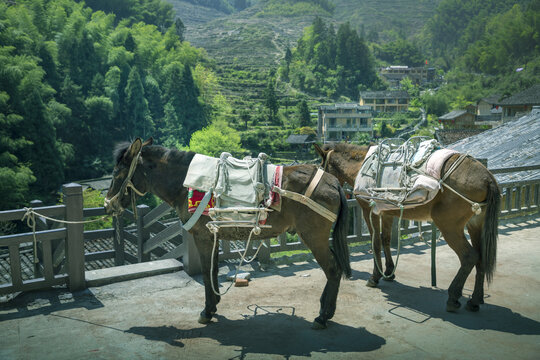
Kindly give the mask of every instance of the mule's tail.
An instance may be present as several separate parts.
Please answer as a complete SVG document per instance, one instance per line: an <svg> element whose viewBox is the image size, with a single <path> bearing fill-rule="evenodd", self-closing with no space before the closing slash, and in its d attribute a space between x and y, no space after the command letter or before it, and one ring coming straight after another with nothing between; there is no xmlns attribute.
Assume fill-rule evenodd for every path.
<svg viewBox="0 0 540 360"><path fill-rule="evenodd" d="M349 248L347 240L348 226L348 208L347 199L341 186L339 186L340 200L341 202L340 209L333 233L333 251L338 265L342 271L345 278L351 277L352 273L350 262Z"/></svg>
<svg viewBox="0 0 540 360"><path fill-rule="evenodd" d="M500 193L495 177L491 176L491 180L488 187L487 197L486 201L487 205L484 223L482 233L482 260L487 281L491 283L495 269L498 234L498 221L500 210L500 204L501 200Z"/></svg>

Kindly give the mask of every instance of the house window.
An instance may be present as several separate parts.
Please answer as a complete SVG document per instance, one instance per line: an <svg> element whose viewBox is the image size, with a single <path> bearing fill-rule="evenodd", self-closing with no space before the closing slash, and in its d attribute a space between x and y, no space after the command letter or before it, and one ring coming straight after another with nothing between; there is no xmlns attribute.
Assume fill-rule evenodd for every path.
<svg viewBox="0 0 540 360"><path fill-rule="evenodd" d="M376 99L376 104L383 104L385 103L385 99Z"/></svg>

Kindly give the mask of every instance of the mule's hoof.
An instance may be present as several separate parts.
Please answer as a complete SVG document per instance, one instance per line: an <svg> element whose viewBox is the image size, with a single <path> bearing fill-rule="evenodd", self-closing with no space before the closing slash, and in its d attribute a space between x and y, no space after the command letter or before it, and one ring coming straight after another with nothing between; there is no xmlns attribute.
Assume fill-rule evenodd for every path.
<svg viewBox="0 0 540 360"><path fill-rule="evenodd" d="M319 317L318 317L313 321L312 328L312 329L317 330L327 329L326 321Z"/></svg>
<svg viewBox="0 0 540 360"><path fill-rule="evenodd" d="M373 280L375 279L370 278L366 283L366 286L374 288L377 287L378 283L378 281Z"/></svg>
<svg viewBox="0 0 540 360"><path fill-rule="evenodd" d="M466 304L466 310L473 312L478 312L480 308L479 305L475 304L473 304L471 300L468 300Z"/></svg>
<svg viewBox="0 0 540 360"><path fill-rule="evenodd" d="M460 302L458 301L454 301L456 302L447 302L446 312L456 312L461 306Z"/></svg>
<svg viewBox="0 0 540 360"><path fill-rule="evenodd" d="M206 317L202 315L201 314L198 320L198 323L203 324L205 325L210 323L212 319L211 317L209 318Z"/></svg>
<svg viewBox="0 0 540 360"><path fill-rule="evenodd" d="M211 322L212 318L212 317L215 312L211 312L209 315L204 309L200 314L198 321L201 324L207 324Z"/></svg>
<svg viewBox="0 0 540 360"><path fill-rule="evenodd" d="M390 275L392 276L387 277L383 277L384 282L385 281L389 281L390 282L394 280L395 278L395 274Z"/></svg>

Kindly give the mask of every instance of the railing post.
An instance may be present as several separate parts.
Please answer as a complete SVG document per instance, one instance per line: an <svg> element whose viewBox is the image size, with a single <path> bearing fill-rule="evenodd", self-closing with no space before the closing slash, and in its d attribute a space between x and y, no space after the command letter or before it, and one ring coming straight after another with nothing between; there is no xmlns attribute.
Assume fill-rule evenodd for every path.
<svg viewBox="0 0 540 360"><path fill-rule="evenodd" d="M437 235L437 228L433 222L431 225L431 285L435 288L437 283L436 276L436 257Z"/></svg>
<svg viewBox="0 0 540 360"><path fill-rule="evenodd" d="M139 263L151 260L150 259L150 254L144 254L144 245L146 241L150 238L150 231L144 228L144 217L151 209L146 205L137 205L137 220L136 218L137 225L137 262Z"/></svg>
<svg viewBox="0 0 540 360"><path fill-rule="evenodd" d="M184 246L184 252L182 258L185 272L190 275L194 275L202 273L202 270L199 253L196 247L194 239L192 235L188 232L182 229L182 235Z"/></svg>
<svg viewBox="0 0 540 360"><path fill-rule="evenodd" d="M361 208L357 202L355 200L355 205L353 206L354 212L354 230L356 233L356 241L358 242L362 240L362 236L364 227L363 212Z"/></svg>
<svg viewBox="0 0 540 360"><path fill-rule="evenodd" d="M264 243L262 244L258 254L257 256L259 263L269 264L270 262L270 239L266 239L262 240L259 240Z"/></svg>
<svg viewBox="0 0 540 360"><path fill-rule="evenodd" d="M85 262L84 239L84 225L81 223L66 223L67 234L65 244L65 248L69 288L71 292L85 289ZM82 186L74 183L63 185L63 196L66 209L65 219L68 221L83 221L83 203Z"/></svg>
<svg viewBox="0 0 540 360"><path fill-rule="evenodd" d="M34 277L37 278L44 276L41 270L41 264L43 257L42 243L37 241L37 253L33 256L37 256L39 260L38 264L34 262ZM47 224L45 219L41 217L38 217L35 219L36 229L38 231L47 229ZM44 206L42 200L31 200L30 203L30 207L35 209L35 208Z"/></svg>
<svg viewBox="0 0 540 360"><path fill-rule="evenodd" d="M113 239L113 246L115 253L115 266L120 266L125 264L125 257L124 232L124 220L122 216L114 216L113 221L113 228L114 232Z"/></svg>
<svg viewBox="0 0 540 360"><path fill-rule="evenodd" d="M402 225L398 220L398 218L394 217L393 220L392 224L391 237L391 244L393 247L397 247L398 245L398 230Z"/></svg>

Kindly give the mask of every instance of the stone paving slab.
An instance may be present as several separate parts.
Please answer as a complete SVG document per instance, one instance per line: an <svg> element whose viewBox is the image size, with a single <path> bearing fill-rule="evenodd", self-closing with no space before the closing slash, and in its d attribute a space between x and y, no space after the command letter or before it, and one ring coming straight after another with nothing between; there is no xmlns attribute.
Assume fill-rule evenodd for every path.
<svg viewBox="0 0 540 360"><path fill-rule="evenodd" d="M485 293L485 303L477 314L462 310L455 313L445 312L446 290L458 268L459 260L446 244L437 247L437 267L438 287L430 287L430 250L425 244L418 244L401 255L395 282L381 282L379 288L369 288L364 285L372 269L371 255L367 252L352 253L353 280L342 282L335 316L326 330L316 331L309 327L318 313L319 298L325 283L321 269L311 260L288 265L242 268L251 271L251 280L248 287L234 287L223 297L215 320L205 327L196 322L204 302L204 290L200 277L191 278L182 271L95 287L73 294L64 289L23 294L0 306L0 359L311 359L537 359L540 352L540 280L537 274L540 255L540 220L501 227L497 267L493 282ZM473 275L465 285L463 304L471 294ZM229 267L223 265L220 269L224 283Z"/></svg>

